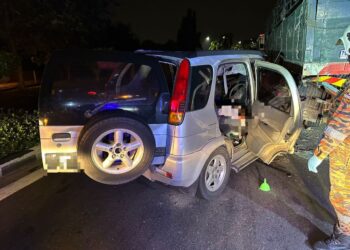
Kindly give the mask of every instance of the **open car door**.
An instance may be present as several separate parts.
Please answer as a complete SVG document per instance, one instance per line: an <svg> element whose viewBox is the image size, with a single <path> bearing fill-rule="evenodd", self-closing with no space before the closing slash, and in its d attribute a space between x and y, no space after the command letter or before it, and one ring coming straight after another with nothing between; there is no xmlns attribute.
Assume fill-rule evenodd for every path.
<svg viewBox="0 0 350 250"><path fill-rule="evenodd" d="M284 68L278 65L262 61L255 61L255 68L256 89L254 102L252 106L252 118L248 123L248 133L246 142L248 149L268 165L278 154L289 152L293 152L295 143L299 136L301 131L301 110L299 94L294 80L291 74Z"/></svg>

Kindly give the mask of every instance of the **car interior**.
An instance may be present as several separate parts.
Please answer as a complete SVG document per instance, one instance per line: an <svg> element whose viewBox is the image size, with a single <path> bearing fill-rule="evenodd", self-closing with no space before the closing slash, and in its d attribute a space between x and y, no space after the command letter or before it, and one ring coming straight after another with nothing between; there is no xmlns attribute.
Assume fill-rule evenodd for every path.
<svg viewBox="0 0 350 250"><path fill-rule="evenodd" d="M248 71L243 63L233 63L221 65L218 70L218 74L216 83L215 100L215 104L221 133L230 141L234 148L245 148L247 145L258 156L265 147L272 144L277 145L284 142L293 124L291 104L291 93L284 77L276 72L262 69L258 71L257 88L257 100L251 105Z"/></svg>
<svg viewBox="0 0 350 250"><path fill-rule="evenodd" d="M227 137L227 139L231 140L236 147L244 141L244 136L246 132L246 116L249 111L249 83L247 71L245 65L241 63L230 64L225 64L220 66L218 70L218 75L216 83L215 100L216 111L218 116L219 126L221 133Z"/></svg>

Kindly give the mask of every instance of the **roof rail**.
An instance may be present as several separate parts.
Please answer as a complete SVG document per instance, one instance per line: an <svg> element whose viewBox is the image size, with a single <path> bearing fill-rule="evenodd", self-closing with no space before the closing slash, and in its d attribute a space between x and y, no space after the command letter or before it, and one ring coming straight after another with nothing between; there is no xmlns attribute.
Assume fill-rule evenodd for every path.
<svg viewBox="0 0 350 250"><path fill-rule="evenodd" d="M151 54L167 56L175 57L179 58L183 58L188 57L186 58L201 57L205 56L226 55L244 55L246 54L259 56L263 57L266 55L262 52L257 50L217 50L213 51L209 50L195 51L166 51L146 50L137 50L137 53Z"/></svg>

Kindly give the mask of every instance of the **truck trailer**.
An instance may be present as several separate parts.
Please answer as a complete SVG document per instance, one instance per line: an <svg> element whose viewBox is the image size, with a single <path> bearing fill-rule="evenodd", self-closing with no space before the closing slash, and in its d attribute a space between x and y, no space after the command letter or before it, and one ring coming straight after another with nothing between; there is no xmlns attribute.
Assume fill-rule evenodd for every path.
<svg viewBox="0 0 350 250"><path fill-rule="evenodd" d="M299 86L299 90L303 101L303 116L306 123L318 123L326 120L328 108L330 108L335 95L344 85L350 77L349 48L343 45L345 40L347 44L350 40L350 33L345 33L349 30L350 22L350 0L278 0L276 5L268 22L266 32L264 35L264 49L270 60L287 68L293 75Z"/></svg>

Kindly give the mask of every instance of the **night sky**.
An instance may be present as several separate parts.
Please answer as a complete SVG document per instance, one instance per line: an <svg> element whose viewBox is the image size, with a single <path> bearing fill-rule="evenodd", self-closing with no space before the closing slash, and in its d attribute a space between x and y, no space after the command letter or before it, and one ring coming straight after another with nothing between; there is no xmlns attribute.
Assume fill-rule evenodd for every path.
<svg viewBox="0 0 350 250"><path fill-rule="evenodd" d="M177 30L180 24L182 17L186 14L186 10L190 8L196 11L197 17L197 29L203 36L212 35L220 35L226 33L233 33L235 39L243 39L256 38L260 32L264 32L266 20L271 13L271 11L277 0L265 0L255 1L243 0L239 1L229 0L210 1L190 0L178 0L174 1L158 0L147 1L133 0L119 0L120 6L116 11L115 16L115 21L121 21L130 25L134 33L142 40L152 40L156 42L165 42L170 39L176 40Z"/></svg>

